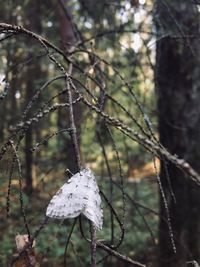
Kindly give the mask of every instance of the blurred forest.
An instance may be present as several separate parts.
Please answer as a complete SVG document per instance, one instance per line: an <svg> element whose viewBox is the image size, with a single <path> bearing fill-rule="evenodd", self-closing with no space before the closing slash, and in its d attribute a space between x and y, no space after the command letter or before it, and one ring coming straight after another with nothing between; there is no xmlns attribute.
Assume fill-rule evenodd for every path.
<svg viewBox="0 0 200 267"><path fill-rule="evenodd" d="M48 1L44 0L0 1L0 184L0 266L19 267L37 266L46 267L79 267L83 266L118 267L140 266L165 267L200 266L200 87L200 51L199 47L200 33L200 2L189 0L100 0L68 0ZM46 209L51 199L62 185L74 174L80 171L82 167L90 168L95 175L101 193L103 213L103 230L95 232L88 221L82 214L78 219L57 220L46 217Z"/></svg>

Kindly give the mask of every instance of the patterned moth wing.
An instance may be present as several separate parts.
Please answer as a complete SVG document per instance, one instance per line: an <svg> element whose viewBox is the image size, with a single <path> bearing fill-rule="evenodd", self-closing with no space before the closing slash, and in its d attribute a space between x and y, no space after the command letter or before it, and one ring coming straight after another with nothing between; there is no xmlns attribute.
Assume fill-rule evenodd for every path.
<svg viewBox="0 0 200 267"><path fill-rule="evenodd" d="M87 191L85 195L86 200L86 204L84 208L82 213L90 220L92 221L97 229L102 229L103 219L103 212L101 208L101 199L100 197L98 185L97 186L96 180L93 174L90 169L85 169L85 175L83 176L87 177L87 184L85 184L85 186L87 189Z"/></svg>
<svg viewBox="0 0 200 267"><path fill-rule="evenodd" d="M77 217L82 212L84 205L83 193L79 190L79 186L81 186L80 182L83 183L80 180L80 173L77 173L77 174L71 177L71 179L61 187L53 197L50 202L47 208L46 215L49 217L58 219L73 218Z"/></svg>
<svg viewBox="0 0 200 267"><path fill-rule="evenodd" d="M103 213L101 207L101 199L99 194L99 190L94 176L90 169L84 169L73 176L69 179L67 183L65 183L53 197L49 204L47 208L46 214L48 217L60 219L68 218L72 218L76 217L82 213L90 220L92 221L97 229L101 229L103 221Z"/></svg>

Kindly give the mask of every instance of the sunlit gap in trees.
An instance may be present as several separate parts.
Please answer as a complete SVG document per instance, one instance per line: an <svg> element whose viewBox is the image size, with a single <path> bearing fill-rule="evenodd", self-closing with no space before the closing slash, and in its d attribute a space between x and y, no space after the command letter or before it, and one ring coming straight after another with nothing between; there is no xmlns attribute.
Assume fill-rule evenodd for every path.
<svg viewBox="0 0 200 267"><path fill-rule="evenodd" d="M143 39L148 39L147 34L139 32L137 32L129 36L123 36L120 42L122 51L124 51L131 48L132 49L133 49L135 53L137 53L142 49L143 45ZM133 17L134 15L134 20L135 24L139 27L140 23L141 24L144 20L146 25L150 25L152 20L151 14L150 16L144 5L146 4L146 0L140 0L139 2L139 6L136 8L132 9ZM120 13L120 18L123 23L126 23L128 18L129 17L127 13L130 13L131 7L130 1L125 4L125 9L123 9Z"/></svg>

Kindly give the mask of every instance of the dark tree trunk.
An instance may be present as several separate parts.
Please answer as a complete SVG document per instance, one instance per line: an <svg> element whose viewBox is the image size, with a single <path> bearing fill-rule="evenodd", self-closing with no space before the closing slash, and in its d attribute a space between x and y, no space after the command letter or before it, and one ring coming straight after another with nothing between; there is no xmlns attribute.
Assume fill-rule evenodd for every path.
<svg viewBox="0 0 200 267"><path fill-rule="evenodd" d="M33 160L33 156L30 150L30 149L32 145L33 134L32 133L32 125L27 131L25 137L25 157L26 175L26 182L25 187L27 194L31 195L31 194L33 190L33 179L32 174ZM28 75L31 75L30 71L27 71L28 76L27 74L26 93L26 103L27 105L30 100L33 92L33 86L30 79Z"/></svg>
<svg viewBox="0 0 200 267"><path fill-rule="evenodd" d="M73 31L72 17L71 12L69 5L70 1L66 0L59 0L60 4L58 7L59 29L59 31L61 39L61 49L66 53L69 51L75 42L75 35ZM65 163L67 167L72 173L76 173L78 171L75 156L73 144L71 139L69 135L64 134L61 136L63 142L61 152L62 150L62 155L66 155L64 157ZM77 104L73 107L75 123L77 128L77 135L80 145L80 134L81 130L80 129L82 113L81 110L81 104ZM61 129L69 127L69 115L68 111L59 109L58 114L58 128ZM61 102L66 102L67 98L67 96L66 95L62 95L59 100ZM73 93L73 97L75 96Z"/></svg>
<svg viewBox="0 0 200 267"><path fill-rule="evenodd" d="M10 123L11 125L15 124L16 120L17 112L17 107L16 96L18 81L17 75L17 71L15 70L13 70L11 76L12 74L10 85L11 100L10 107ZM14 55L13 56L12 64L15 65L17 61L17 57Z"/></svg>
<svg viewBox="0 0 200 267"><path fill-rule="evenodd" d="M16 67L9 72L5 70L5 80L7 84L8 82L8 92L7 90L8 96L10 93L10 97L7 97L7 96L0 100L0 112L1 116L0 123L0 140L1 144L4 141L5 135L6 130L16 122L17 108L16 97L15 97L18 81ZM17 53L18 53L17 48L15 50L15 44L11 43L12 44L9 43L6 48L7 68L8 71L10 67L15 65L19 59L18 60ZM16 19L13 15L11 11L12 9L11 6L10 7L11 9L7 10L7 12L1 12L0 16L7 22L9 23L16 24ZM11 3L7 4L10 5L10 4L13 5Z"/></svg>
<svg viewBox="0 0 200 267"><path fill-rule="evenodd" d="M200 78L199 40L195 38L191 39L187 39L182 36L191 34L195 36L199 34L199 15L195 6L190 1L167 0L165 1L156 1L156 13L155 17L158 34L169 35L157 41L157 60L156 76L158 95L159 125L160 141L172 154L176 154L180 157L186 159L198 172L200 169ZM172 186L176 199L175 204L169 190L164 163L162 161L160 176L170 212L171 221L173 230L177 253L173 252L168 230L168 226L164 220L160 219L159 230L159 267L177 267L186 266L187 260L196 260L200 258L199 242L200 240L200 187L195 184L185 177L184 173L171 164L167 165ZM166 218L166 211L161 199L160 210L160 218ZM179 39L170 37L170 35L180 36Z"/></svg>
<svg viewBox="0 0 200 267"><path fill-rule="evenodd" d="M0 143L3 143L4 139L4 130L5 126L4 128L5 124L5 116L6 112L5 114L6 106L6 100L4 99L5 100L1 100L0 110L0 114L4 115L0 118L2 118L0 121Z"/></svg>
<svg viewBox="0 0 200 267"><path fill-rule="evenodd" d="M29 195L32 193L33 189L33 155L30 149L32 147L33 139L33 128L31 127L27 130L25 138L25 152L26 174L26 191ZM41 70L40 61L38 60L30 64L27 69L26 78L26 97L25 101L26 105L28 104L32 97L36 88L36 84L35 81L38 81L41 76ZM34 32L35 32L39 34L41 33L41 26L40 15L41 1L37 0L33 2L35 4L31 3L27 5L27 28ZM29 56L30 58L37 55L30 51ZM31 112L29 112L29 117L31 114Z"/></svg>

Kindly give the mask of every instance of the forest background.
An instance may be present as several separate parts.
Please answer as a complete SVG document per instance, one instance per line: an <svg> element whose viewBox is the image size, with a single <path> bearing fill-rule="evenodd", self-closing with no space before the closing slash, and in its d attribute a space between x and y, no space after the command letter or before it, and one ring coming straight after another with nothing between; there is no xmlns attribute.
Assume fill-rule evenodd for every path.
<svg viewBox="0 0 200 267"><path fill-rule="evenodd" d="M199 7L198 2L171 0L160 1L142 0L122 0L108 1L104 0L10 1L1 1L0 49L0 140L1 144L0 157L0 238L0 266L24 266L24 258L33 256L39 266L114 266L118 267L129 266L200 266L200 178L198 174L200 170L200 106ZM70 176L79 170L79 164L92 169L96 177L101 193L104 216L103 229L97 233L97 252L85 238L93 235L87 220L81 216L79 221L71 219L60 221L45 218L46 208L51 198ZM27 234L36 241L35 248L29 247L21 254L16 250L15 238L17 234Z"/></svg>

